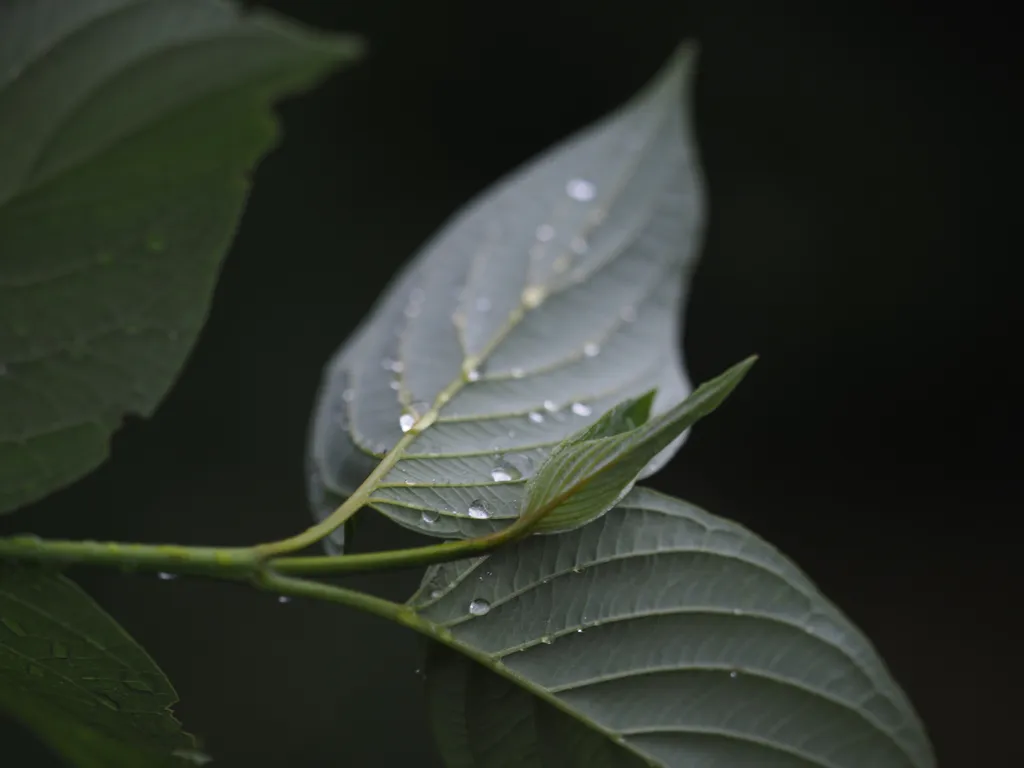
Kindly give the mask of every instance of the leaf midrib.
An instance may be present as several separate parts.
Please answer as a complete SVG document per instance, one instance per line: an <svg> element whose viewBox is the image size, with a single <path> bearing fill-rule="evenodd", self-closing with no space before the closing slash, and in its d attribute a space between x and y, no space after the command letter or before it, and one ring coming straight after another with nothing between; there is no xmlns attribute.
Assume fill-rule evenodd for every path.
<svg viewBox="0 0 1024 768"><path fill-rule="evenodd" d="M565 286L559 290L545 293L543 301L528 309L521 302L517 309L512 311L504 324L487 344L479 355L468 358L463 355L458 375L436 396L430 408L421 418L428 420L429 426L422 430L412 429L404 434L381 460L381 464L388 462L387 470L378 476L382 479L400 461L405 457L405 449L424 431L434 424L440 417L441 410L466 384L471 383L466 376L466 371L480 367L517 326L529 312L538 308L545 302L570 286ZM615 204L620 192L637 171L654 138L663 130L665 121L672 112L672 106L665 106L659 113L656 121L645 138L644 143L632 156L638 159L623 174L620 182L606 204L608 208ZM485 250L479 250L473 257L466 271L467 281L461 288L465 291L469 275ZM355 423L353 416L355 402L345 404L350 425ZM354 444L363 449L362 442L350 427ZM453 314L450 318L458 336L459 328ZM616 259L618 254L602 263L602 267ZM404 324L403 333L411 326ZM397 401L402 406L401 392ZM652 281L652 285L656 285L658 281Z"/></svg>

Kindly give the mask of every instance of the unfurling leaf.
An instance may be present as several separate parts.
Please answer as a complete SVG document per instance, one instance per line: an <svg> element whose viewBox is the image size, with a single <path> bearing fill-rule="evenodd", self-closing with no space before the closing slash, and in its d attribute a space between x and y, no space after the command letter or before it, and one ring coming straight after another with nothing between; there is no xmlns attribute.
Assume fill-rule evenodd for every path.
<svg viewBox="0 0 1024 768"><path fill-rule="evenodd" d="M687 429L720 405L744 377L757 358L750 358L701 386L679 405L652 419L648 418L653 392L615 408L590 427L571 437L556 448L528 485L522 515L543 514L533 530L538 532L567 530L587 523L608 511L629 491L648 462Z"/></svg>

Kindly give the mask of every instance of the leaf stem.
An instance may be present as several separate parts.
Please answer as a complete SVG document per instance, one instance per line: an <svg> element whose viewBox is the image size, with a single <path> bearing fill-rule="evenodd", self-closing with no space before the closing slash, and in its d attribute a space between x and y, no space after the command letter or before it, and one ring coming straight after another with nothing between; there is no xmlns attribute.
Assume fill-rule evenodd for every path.
<svg viewBox="0 0 1024 768"><path fill-rule="evenodd" d="M552 503L541 506L518 518L504 529L482 537L405 549L357 554L326 556L280 557L268 561L274 570L280 573L311 575L333 575L364 571L373 571L404 568L462 559L482 554L526 536L556 504Z"/></svg>
<svg viewBox="0 0 1024 768"><path fill-rule="evenodd" d="M164 544L155 545L117 542L43 540L34 536L0 537L0 559L24 560L62 565L84 564L116 567L128 570L145 570L220 576L226 578L240 578L251 574L260 564L252 548L232 548L192 547Z"/></svg>
<svg viewBox="0 0 1024 768"><path fill-rule="evenodd" d="M551 504L538 507L500 531L481 537L414 548L353 555L274 557L277 552L290 552L317 542L358 511L382 474L374 471L360 489L325 520L294 537L254 547L195 547L167 544L148 544L88 541L46 540L33 536L0 537L0 561L5 559L69 565L88 565L222 577L230 579L252 578L267 561L280 573L315 575L326 575L410 567L465 558L484 553L525 536L553 508Z"/></svg>
<svg viewBox="0 0 1024 768"><path fill-rule="evenodd" d="M303 597L344 604L383 618L411 627L417 621L423 622L410 607L352 589L294 577L283 576L268 568L263 568L251 578L255 586L274 593L291 597Z"/></svg>
<svg viewBox="0 0 1024 768"><path fill-rule="evenodd" d="M255 584L262 589L281 595L314 599L346 605L397 623L451 648L514 681L519 682L518 677L486 653L470 646L456 641L450 630L420 616L412 607L347 588L311 580L281 575L269 568L264 568L254 580Z"/></svg>
<svg viewBox="0 0 1024 768"><path fill-rule="evenodd" d="M409 606L346 588L305 579L281 575L265 567L254 580L257 586L280 595L314 599L346 605L394 622L410 629L472 660L523 689L576 721L602 734L639 759L638 764L657 766L651 759L620 739L613 733L595 723L552 692L530 681L508 667L499 659L468 643L459 641L450 630L423 617Z"/></svg>

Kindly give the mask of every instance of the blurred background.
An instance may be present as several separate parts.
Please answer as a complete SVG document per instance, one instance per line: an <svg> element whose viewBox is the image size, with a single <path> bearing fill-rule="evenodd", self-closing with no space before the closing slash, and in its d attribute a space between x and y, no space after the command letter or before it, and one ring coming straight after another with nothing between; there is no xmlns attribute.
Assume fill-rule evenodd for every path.
<svg viewBox="0 0 1024 768"><path fill-rule="evenodd" d="M1009 245L995 217L1010 139L1009 51L983 9L965 16L906 1L572 0L487 4L472 0L283 0L265 4L314 25L366 35L371 57L313 93L281 105L284 142L263 164L201 339L176 388L152 421L129 420L114 440L112 461L77 485L0 522L0 532L197 544L247 544L291 534L308 524L302 466L307 420L324 362L363 316L391 275L451 213L507 171L621 103L652 75L681 38L695 37L703 46L696 88L696 126L710 193L711 225L685 317L685 351L691 378L699 383L753 352L762 360L726 406L698 426L677 459L648 483L742 522L788 553L873 640L928 725L943 767L1020 764L1018 657L1009 622L1020 613L1019 577L1010 568L1012 540L999 529L1022 512L1010 482L1019 462L1019 411L1010 400ZM334 606L290 603L228 585L78 570L76 577L152 654L178 688L180 716L222 766L439 766L424 716L417 637L396 626ZM31 738L0 722L5 767L57 765ZM414 544L415 537L366 512L359 549ZM352 579L353 585L403 600L418 583L419 572Z"/></svg>

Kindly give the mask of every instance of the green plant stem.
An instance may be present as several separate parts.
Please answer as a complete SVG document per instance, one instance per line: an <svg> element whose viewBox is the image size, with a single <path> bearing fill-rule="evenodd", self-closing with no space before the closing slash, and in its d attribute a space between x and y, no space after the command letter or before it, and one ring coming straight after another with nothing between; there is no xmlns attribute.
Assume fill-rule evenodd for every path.
<svg viewBox="0 0 1024 768"><path fill-rule="evenodd" d="M422 617L411 607L351 589L309 580L281 575L268 568L263 570L253 581L263 589L280 595L314 599L346 605L397 623L445 645L475 660L512 680L518 680L516 676L484 652L456 641L450 631Z"/></svg>
<svg viewBox="0 0 1024 768"><path fill-rule="evenodd" d="M190 547L164 544L153 545L115 542L44 540L33 536L0 537L0 559L22 560L63 565L83 564L114 567L131 570L146 570L221 576L225 578L240 578L250 575L260 564L252 549L238 548Z"/></svg>
<svg viewBox="0 0 1024 768"><path fill-rule="evenodd" d="M356 502L354 495L325 521L294 537L269 544L243 548L192 547L166 544L155 545L113 542L46 540L33 536L0 537L0 560L23 560L64 565L88 565L222 577L231 579L250 578L267 562L280 574L328 575L418 566L461 559L482 554L523 537L557 504L557 499L522 516L502 530L482 537L414 548L353 555L272 557L274 551L290 551L294 547L314 543L332 530L326 523L337 517L343 521L361 507L367 494L361 494ZM378 478L372 473L362 487L373 488Z"/></svg>
<svg viewBox="0 0 1024 768"><path fill-rule="evenodd" d="M466 558L486 553L523 537L553 508L554 503L538 508L519 518L502 530L482 537L405 549L349 555L288 557L274 558L269 563L277 573L311 575L335 575L363 571L375 571L427 565Z"/></svg>
<svg viewBox="0 0 1024 768"><path fill-rule="evenodd" d="M358 488L336 509L326 518L297 535L285 539L255 546L254 550L263 558L299 551L322 540L342 525L366 504L382 479L389 473L403 456L406 448L415 440L422 431L430 426L437 417L440 408L466 384L464 378L457 378L439 393L431 407L409 431L405 433L381 460Z"/></svg>
<svg viewBox="0 0 1024 768"><path fill-rule="evenodd" d="M392 449L377 465L356 491L326 518L297 535L281 540L258 545L252 548L263 560L280 554L298 551L313 545L325 538L342 525L364 506L379 482L396 464L407 446L415 436L411 431L400 439Z"/></svg>
<svg viewBox="0 0 1024 768"><path fill-rule="evenodd" d="M254 580L257 586L270 592L291 597L314 599L346 605L397 623L449 648L481 665L525 690L571 718L591 728L596 727L586 717L553 693L527 680L487 653L457 639L450 630L422 617L411 607L346 588L300 578L283 576L266 567ZM614 734L602 728L596 729L639 758L638 764L657 765L648 758L616 738Z"/></svg>
<svg viewBox="0 0 1024 768"><path fill-rule="evenodd" d="M263 568L252 577L253 584L267 591L291 597L303 597L344 604L386 619L408 626L415 620L423 622L412 609L407 606L352 589L278 574L269 568Z"/></svg>

